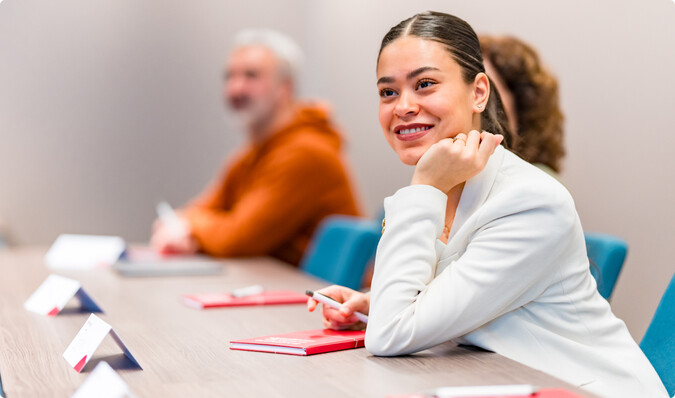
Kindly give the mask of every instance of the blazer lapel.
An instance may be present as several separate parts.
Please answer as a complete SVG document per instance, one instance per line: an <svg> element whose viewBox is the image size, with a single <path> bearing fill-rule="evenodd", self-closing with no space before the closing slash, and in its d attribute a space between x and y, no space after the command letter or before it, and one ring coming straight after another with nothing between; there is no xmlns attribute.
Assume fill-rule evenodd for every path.
<svg viewBox="0 0 675 398"><path fill-rule="evenodd" d="M506 150L503 146L499 145L496 149L492 156L490 157L486 166L479 174L467 181L464 187L450 232L447 246L451 246L452 239L467 221L486 200L491 190L504 159Z"/></svg>

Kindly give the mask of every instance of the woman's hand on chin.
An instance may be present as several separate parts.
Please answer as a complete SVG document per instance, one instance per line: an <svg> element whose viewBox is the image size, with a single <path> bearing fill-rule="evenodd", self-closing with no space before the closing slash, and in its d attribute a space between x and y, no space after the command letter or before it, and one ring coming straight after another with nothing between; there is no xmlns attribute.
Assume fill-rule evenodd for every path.
<svg viewBox="0 0 675 398"><path fill-rule="evenodd" d="M495 149L503 141L503 136L484 132L480 133L473 129L468 135L461 133L454 137L443 139L432 145L419 160L416 166L411 185L421 184L433 186L446 193L451 189L476 175L484 169L490 156L494 153Z"/></svg>

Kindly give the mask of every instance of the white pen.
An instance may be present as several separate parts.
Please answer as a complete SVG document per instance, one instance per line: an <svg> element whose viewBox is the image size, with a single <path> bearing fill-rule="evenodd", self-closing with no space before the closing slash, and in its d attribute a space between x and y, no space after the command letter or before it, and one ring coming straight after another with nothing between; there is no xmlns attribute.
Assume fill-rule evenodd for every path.
<svg viewBox="0 0 675 398"><path fill-rule="evenodd" d="M497 385L444 387L438 388L434 391L426 394L428 396L440 398L467 397L492 397L496 396L501 397L506 397L510 396L519 397L530 396L538 391L536 387L526 384L514 385Z"/></svg>
<svg viewBox="0 0 675 398"><path fill-rule="evenodd" d="M166 201L162 201L157 204L156 209L159 218L162 222L169 230L175 236L182 236L185 232L183 224L170 205Z"/></svg>
<svg viewBox="0 0 675 398"><path fill-rule="evenodd" d="M265 290L264 289L261 285L251 285L253 286L249 286L235 289L230 294L234 297L243 297L250 296L261 293Z"/></svg>
<svg viewBox="0 0 675 398"><path fill-rule="evenodd" d="M328 306L338 310L342 307L342 304L331 298L323 294L309 290L307 290L306 294L313 299ZM354 314L361 322L368 323L368 316L359 312L354 312Z"/></svg>

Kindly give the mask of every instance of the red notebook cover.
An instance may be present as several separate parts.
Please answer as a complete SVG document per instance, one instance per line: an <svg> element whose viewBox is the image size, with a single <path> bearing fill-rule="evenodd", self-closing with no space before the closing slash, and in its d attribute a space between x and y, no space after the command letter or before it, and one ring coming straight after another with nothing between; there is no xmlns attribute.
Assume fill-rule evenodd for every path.
<svg viewBox="0 0 675 398"><path fill-rule="evenodd" d="M558 388L548 388L544 389L539 389L536 393L528 395L488 395L474 396L472 397L489 398L583 398L582 396L564 389ZM436 396L438 395L418 394L410 394L406 395L396 395L386 397L388 398L419 398L442 397L444 395ZM455 398L463 398L461 397L452 397Z"/></svg>
<svg viewBox="0 0 675 398"><path fill-rule="evenodd" d="M268 352L282 354L299 355L303 356L347 349L364 347L365 331L352 331L350 330L340 331L328 329L318 329L316 330L311 330L239 340L234 340L230 342L230 349L251 351Z"/></svg>
<svg viewBox="0 0 675 398"><path fill-rule="evenodd" d="M228 293L192 294L181 296L183 303L189 306L202 309L208 308L258 305L289 304L306 303L308 298L305 294L293 291L265 291L258 294L241 297L235 297Z"/></svg>
<svg viewBox="0 0 675 398"><path fill-rule="evenodd" d="M562 389L557 388L555 389L540 389L533 397L540 398L584 398L579 395L575 393Z"/></svg>

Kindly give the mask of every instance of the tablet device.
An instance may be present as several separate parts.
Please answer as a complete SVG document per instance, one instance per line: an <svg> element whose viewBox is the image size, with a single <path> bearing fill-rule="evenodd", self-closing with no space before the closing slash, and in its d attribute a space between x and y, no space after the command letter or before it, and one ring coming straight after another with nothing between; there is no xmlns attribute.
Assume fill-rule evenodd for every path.
<svg viewBox="0 0 675 398"><path fill-rule="evenodd" d="M124 255L120 260L113 265L113 268L122 275L128 277L172 276L211 275L220 274L223 269L223 262L204 255L161 255L146 250L138 251L132 250Z"/></svg>

